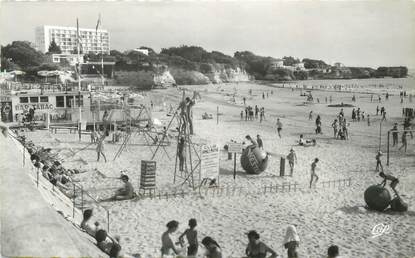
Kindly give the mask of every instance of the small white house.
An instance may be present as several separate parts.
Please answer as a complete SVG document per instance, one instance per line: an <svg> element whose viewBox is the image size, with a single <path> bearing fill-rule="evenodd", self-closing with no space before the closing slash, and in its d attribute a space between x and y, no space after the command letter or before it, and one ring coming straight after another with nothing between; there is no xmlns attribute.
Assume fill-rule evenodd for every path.
<svg viewBox="0 0 415 258"><path fill-rule="evenodd" d="M282 68L284 67L283 62L283 60L281 59L275 59L277 60L272 60L270 63L269 67L272 69Z"/></svg>
<svg viewBox="0 0 415 258"><path fill-rule="evenodd" d="M140 53L141 53L148 56L149 52L149 50L147 49L143 49L137 48L133 50Z"/></svg>
<svg viewBox="0 0 415 258"><path fill-rule="evenodd" d="M302 62L294 64L294 66L296 69L297 70L305 70L304 64L305 63Z"/></svg>

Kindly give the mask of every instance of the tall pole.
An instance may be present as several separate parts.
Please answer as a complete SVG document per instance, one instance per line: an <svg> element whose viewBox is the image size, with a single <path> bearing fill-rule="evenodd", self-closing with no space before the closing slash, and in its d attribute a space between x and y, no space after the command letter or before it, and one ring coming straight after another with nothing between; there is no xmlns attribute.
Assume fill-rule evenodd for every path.
<svg viewBox="0 0 415 258"><path fill-rule="evenodd" d="M80 54L80 50L79 25L78 18L77 21L77 49L78 67L78 95L79 99L78 100L79 118L78 127L79 137L79 141L81 141L81 124L82 118L81 120L82 115L81 106L81 69Z"/></svg>
<svg viewBox="0 0 415 258"><path fill-rule="evenodd" d="M379 138L379 146L378 151L382 150L381 149L381 138L382 130L382 126L383 118L380 123L380 127Z"/></svg>
<svg viewBox="0 0 415 258"><path fill-rule="evenodd" d="M390 153L389 155L390 148L389 150L390 144L390 131L388 131L388 135L387 150L387 166L389 166L389 157Z"/></svg>

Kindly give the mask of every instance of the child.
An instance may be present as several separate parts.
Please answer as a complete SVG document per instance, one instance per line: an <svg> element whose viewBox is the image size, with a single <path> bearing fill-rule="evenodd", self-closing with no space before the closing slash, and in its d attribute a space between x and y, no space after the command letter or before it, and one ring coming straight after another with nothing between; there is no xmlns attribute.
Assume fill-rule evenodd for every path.
<svg viewBox="0 0 415 258"><path fill-rule="evenodd" d="M392 190L396 193L397 193L395 187L396 189L396 186L399 182L399 180L395 177L389 174L385 174L384 172L380 172L379 175L379 176L383 178L383 179L382 183L381 183L384 188L388 180L391 181L390 186Z"/></svg>
<svg viewBox="0 0 415 258"><path fill-rule="evenodd" d="M208 236L202 239L202 243L206 249L206 252L205 257L208 258L222 258L221 248L215 240Z"/></svg>
<svg viewBox="0 0 415 258"><path fill-rule="evenodd" d="M381 168L383 173L383 169L383 168L380 157L382 156L382 152L380 151L378 151L376 155L376 167L375 171L379 171L379 168Z"/></svg>
<svg viewBox="0 0 415 258"><path fill-rule="evenodd" d="M313 179L316 178L315 182L316 184L319 179L319 178L315 171L316 169L317 164L319 161L318 157L317 159L316 157L314 161L311 165L311 175L310 184L310 188L312 187Z"/></svg>
<svg viewBox="0 0 415 258"><path fill-rule="evenodd" d="M287 156L288 162L289 160L290 172L290 176L294 175L293 174L294 164L294 162L297 163L297 157L295 151L291 148L290 152Z"/></svg>
<svg viewBox="0 0 415 258"><path fill-rule="evenodd" d="M190 219L188 223L189 227L189 228L185 230L185 231L179 238L180 243L182 244L183 240L183 237L186 236L187 241L189 245L187 249L187 256L196 256L198 251L198 247L197 230L195 230L196 225L197 227L197 223L196 219L192 218L194 219Z"/></svg>

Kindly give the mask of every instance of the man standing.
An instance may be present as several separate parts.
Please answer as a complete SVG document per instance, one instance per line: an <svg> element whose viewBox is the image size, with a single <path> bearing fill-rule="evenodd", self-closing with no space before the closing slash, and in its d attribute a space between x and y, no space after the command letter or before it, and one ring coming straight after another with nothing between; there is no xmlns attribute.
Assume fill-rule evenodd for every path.
<svg viewBox="0 0 415 258"><path fill-rule="evenodd" d="M178 144L177 148L177 152L179 159L179 171L184 171L184 159L185 161L184 148L185 147L184 145L185 141L183 137L181 137Z"/></svg>
<svg viewBox="0 0 415 258"><path fill-rule="evenodd" d="M291 148L290 152L287 156L287 159L289 163L290 169L290 176L294 175L293 174L294 164L294 162L297 163L297 157L295 151Z"/></svg>
<svg viewBox="0 0 415 258"><path fill-rule="evenodd" d="M281 137L281 135L282 125L283 127L282 123L278 117L277 119L276 125L277 127L277 132L279 136L280 139Z"/></svg>
<svg viewBox="0 0 415 258"><path fill-rule="evenodd" d="M186 97L186 115L187 121L189 125L189 131L192 136L193 134L193 115L192 108L195 103L195 100L188 97Z"/></svg>
<svg viewBox="0 0 415 258"><path fill-rule="evenodd" d="M317 159L316 157L314 161L311 165L311 175L310 184L310 188L312 187L313 179L316 178L315 182L316 184L319 179L318 175L316 173L316 168L317 164L319 161L318 157Z"/></svg>
<svg viewBox="0 0 415 258"><path fill-rule="evenodd" d="M313 111L310 111L309 114L309 120L312 120L313 118Z"/></svg>
<svg viewBox="0 0 415 258"><path fill-rule="evenodd" d="M407 133L405 130L402 135L401 142L402 140L402 145L399 149L400 151L403 147L406 153L407 150L407 139L406 135Z"/></svg>
<svg viewBox="0 0 415 258"><path fill-rule="evenodd" d="M394 146L398 144L398 123L395 123L391 131L392 131L393 145L391 146Z"/></svg>
<svg viewBox="0 0 415 258"><path fill-rule="evenodd" d="M106 157L104 153L104 142L106 134L105 132L101 135L100 133L100 136L97 142L96 153L97 151L97 162L99 162L101 154L104 158L105 162L107 162Z"/></svg>

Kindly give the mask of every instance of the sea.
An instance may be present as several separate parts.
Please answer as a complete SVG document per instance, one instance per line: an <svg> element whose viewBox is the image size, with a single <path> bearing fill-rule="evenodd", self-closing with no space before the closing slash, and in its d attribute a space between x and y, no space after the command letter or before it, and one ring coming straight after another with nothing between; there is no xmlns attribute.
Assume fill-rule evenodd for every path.
<svg viewBox="0 0 415 258"><path fill-rule="evenodd" d="M415 95L415 77L411 76L404 78L381 78L359 79L348 79L326 80L314 80L296 81L280 83L273 83L272 85L279 87L295 88L309 90L325 90L349 92L377 94L383 94L398 95L402 92L407 92L405 93Z"/></svg>

